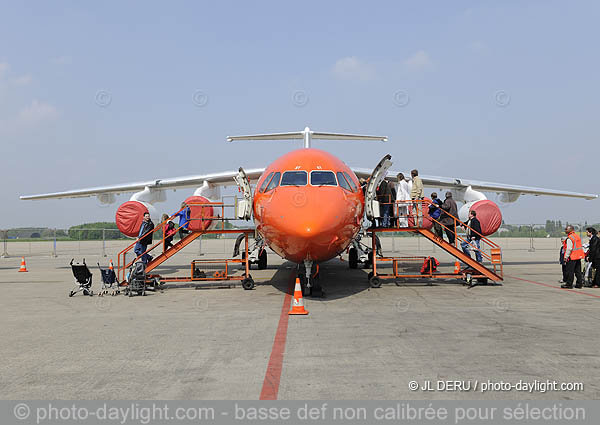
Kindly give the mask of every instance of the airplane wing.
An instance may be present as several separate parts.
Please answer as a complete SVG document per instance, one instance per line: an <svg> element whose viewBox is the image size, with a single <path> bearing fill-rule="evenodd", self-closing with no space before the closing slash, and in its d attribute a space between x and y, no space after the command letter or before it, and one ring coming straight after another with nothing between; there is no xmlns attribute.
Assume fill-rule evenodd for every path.
<svg viewBox="0 0 600 425"><path fill-rule="evenodd" d="M147 187L154 189L173 189L199 187L205 182L220 186L227 186L236 184L233 179L239 171L227 171L218 173L170 178L96 187L42 194L26 195L20 197L21 200L33 200L86 197L136 192L143 190ZM515 200L521 195L540 195L579 198L591 200L598 198L597 194L592 194L524 186L436 176L421 175L425 187L453 189L464 189L470 186L473 189L488 192L494 192L508 195L508 199ZM257 181L264 171L264 167L246 170L246 174L251 182ZM372 170L361 168L351 167L357 176L366 178L370 177ZM397 171L388 171L388 180L396 181ZM407 176L411 173L403 173Z"/></svg>
<svg viewBox="0 0 600 425"><path fill-rule="evenodd" d="M592 200L599 197L595 194L583 193L533 187L481 181L455 178L435 176L420 175L423 182L424 186L433 188L456 189L464 189L470 186L473 189L486 192L495 192L501 194L506 194L511 201L521 195L532 195L537 196L541 195L577 198ZM368 169L351 167L357 176L367 178L371 175L372 171ZM393 181L397 181L396 175L400 172L389 170L387 179ZM406 176L410 176L410 173L402 173Z"/></svg>
<svg viewBox="0 0 600 425"><path fill-rule="evenodd" d="M84 197L125 193L141 191L147 187L153 189L176 189L202 186L204 182L220 186L227 186L236 184L233 178L238 175L238 170L210 174L169 178L121 184L88 188L51 193L19 196L21 200L33 200ZM245 171L250 181L257 181L264 171L264 168L256 168Z"/></svg>

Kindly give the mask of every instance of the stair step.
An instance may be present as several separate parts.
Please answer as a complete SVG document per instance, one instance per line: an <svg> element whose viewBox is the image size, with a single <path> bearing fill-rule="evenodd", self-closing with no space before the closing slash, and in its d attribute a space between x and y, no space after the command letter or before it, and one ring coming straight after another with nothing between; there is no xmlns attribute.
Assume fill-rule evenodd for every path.
<svg viewBox="0 0 600 425"><path fill-rule="evenodd" d="M429 229L419 228L418 232L427 238L450 254L480 273L486 277L495 281L500 281L504 279L482 264L468 256L458 248L442 239L441 240L433 234Z"/></svg>

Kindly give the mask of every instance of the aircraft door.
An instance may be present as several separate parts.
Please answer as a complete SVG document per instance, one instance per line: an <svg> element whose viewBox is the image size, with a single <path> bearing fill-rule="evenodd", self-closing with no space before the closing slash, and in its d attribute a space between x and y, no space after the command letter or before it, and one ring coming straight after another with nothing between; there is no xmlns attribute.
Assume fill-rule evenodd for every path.
<svg viewBox="0 0 600 425"><path fill-rule="evenodd" d="M393 163L391 160L391 155L388 154L378 163L370 177L365 192L365 207L366 215L369 220L380 217L379 203L376 198L376 192L377 188L385 176L388 170Z"/></svg>
<svg viewBox="0 0 600 425"><path fill-rule="evenodd" d="M250 183L245 172L241 166L237 175L234 179L243 194L243 199L237 202L236 213L238 219L250 220L252 215L253 201L252 193Z"/></svg>

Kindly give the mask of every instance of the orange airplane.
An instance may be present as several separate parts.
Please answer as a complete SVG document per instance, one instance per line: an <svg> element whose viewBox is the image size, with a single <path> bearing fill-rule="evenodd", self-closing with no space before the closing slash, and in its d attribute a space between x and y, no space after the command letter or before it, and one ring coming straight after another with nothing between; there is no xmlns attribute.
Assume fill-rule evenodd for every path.
<svg viewBox="0 0 600 425"><path fill-rule="evenodd" d="M314 295L321 292L318 274L313 272L319 264L340 254L359 238L364 212L371 219L379 216L375 190L385 176L392 164L390 155L386 155L373 170L348 167L343 161L331 154L311 147L312 139L387 141L387 137L349 134L314 132L307 127L302 131L296 132L227 137L227 141L250 140L277 140L302 139L305 147L285 154L265 168L181 177L35 195L20 196L27 200L97 196L101 203L110 204L115 202L117 193L135 192L130 199L119 207L116 216L117 225L124 234L136 237L142 214L147 211L155 218L159 216L153 204L166 200L166 190L195 187L194 196L187 199L196 202L218 202L221 198L220 187L231 185L235 181L245 196L238 204L236 218L249 220L254 217L259 240L248 259L250 263L258 263L260 269L266 267L266 245L281 257L299 265L299 274L303 282L303 288ZM480 191L496 192L501 202L515 202L521 194L544 195L591 199L595 199L598 195L460 179L420 175L425 187L444 188L452 191L455 200L465 202L458 215L464 220L470 209L485 204L485 208L500 209ZM369 177L364 195L357 177ZM355 242L349 251L360 249ZM396 181L395 172L389 180ZM253 191L250 182L257 183ZM485 228L485 218L479 218Z"/></svg>

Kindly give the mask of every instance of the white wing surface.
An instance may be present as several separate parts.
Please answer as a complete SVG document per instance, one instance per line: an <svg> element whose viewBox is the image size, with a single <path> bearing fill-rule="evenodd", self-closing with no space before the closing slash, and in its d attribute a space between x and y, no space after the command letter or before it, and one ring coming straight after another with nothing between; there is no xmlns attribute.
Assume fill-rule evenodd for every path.
<svg viewBox="0 0 600 425"><path fill-rule="evenodd" d="M19 198L23 200L57 199L62 198L73 198L136 192L143 190L147 187L153 189L174 189L198 187L207 182L213 185L222 186L236 185L233 179L239 171L227 171L223 172L201 175L178 177L95 187L41 194L25 195ZM446 177L421 175L425 187L451 189L464 189L470 186L474 190L511 195L517 197L521 195L540 195L589 199L597 199L599 195L593 194L533 187ZM257 181L264 171L264 167L246 170L247 176L251 182ZM366 178L370 177L372 170L364 168L351 167L357 176ZM397 171L389 171L388 180L396 181ZM409 172L404 175L409 176Z"/></svg>
<svg viewBox="0 0 600 425"><path fill-rule="evenodd" d="M521 195L538 195L578 198L586 199L590 200L598 198L598 195L594 194L576 192L517 185L471 180L458 178L446 177L423 175L419 175L423 182L424 186L433 188L454 189L465 189L470 186L472 189L486 192L493 192L501 194L514 195L515 198ZM367 178L371 175L372 171L368 169L351 167L357 176ZM387 179L393 181L397 181L396 175L400 172L389 170ZM403 172L406 177L410 177L410 173Z"/></svg>
<svg viewBox="0 0 600 425"><path fill-rule="evenodd" d="M173 189L197 187L202 186L205 182L219 186L226 186L235 185L234 177L238 174L238 170L218 173L192 176L187 176L128 183L96 187L42 194L26 195L19 197L23 200L32 200L85 197L136 192L143 190L147 187L151 189ZM250 181L257 181L264 171L264 168L248 169L246 173Z"/></svg>

